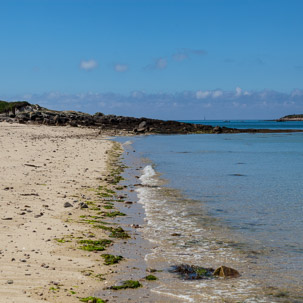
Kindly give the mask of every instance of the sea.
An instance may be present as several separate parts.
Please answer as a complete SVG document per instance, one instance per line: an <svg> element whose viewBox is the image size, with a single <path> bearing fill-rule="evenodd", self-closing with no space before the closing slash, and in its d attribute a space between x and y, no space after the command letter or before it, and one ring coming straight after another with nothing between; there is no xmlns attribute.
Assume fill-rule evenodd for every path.
<svg viewBox="0 0 303 303"><path fill-rule="evenodd" d="M145 211L145 224L140 231L144 237L154 244L153 248L145 257L147 267L157 269L156 275L160 278L151 292L167 297L167 302L297 302L303 302L303 133L282 133L203 134L177 135L144 135L119 139L123 144L127 155L125 160L130 162L132 157L140 160L140 173L136 190L138 202L142 205ZM181 264L187 264L215 269L223 265L237 270L241 274L240 278L221 279L185 280L174 272L174 267ZM204 121L182 121L187 122L236 128L297 129L303 129L303 122L249 121Z"/></svg>

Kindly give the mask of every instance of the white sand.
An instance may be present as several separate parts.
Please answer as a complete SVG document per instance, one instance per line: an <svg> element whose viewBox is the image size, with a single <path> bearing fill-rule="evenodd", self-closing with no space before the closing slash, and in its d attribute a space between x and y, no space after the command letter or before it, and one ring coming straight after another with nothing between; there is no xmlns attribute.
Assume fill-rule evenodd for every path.
<svg viewBox="0 0 303 303"><path fill-rule="evenodd" d="M101 181L97 179L106 173L106 151L111 148L112 142L102 139L97 130L79 128L39 126L0 123L0 165L1 169L0 182L0 302L6 303L21 302L79 302L79 298L93 295L94 291L105 286L106 282L100 281L84 275L81 271L91 269L98 273L107 271L101 260L93 253L86 252L75 248L75 244L57 243L53 238L60 238L66 235L77 235L88 231L88 227L73 221L65 222L67 218L77 219L81 210L75 209L80 201L84 201L90 193L87 187L97 187ZM64 202L70 202L74 207L64 208ZM98 236L103 236L102 231L98 231ZM87 196L81 198L82 193Z"/></svg>

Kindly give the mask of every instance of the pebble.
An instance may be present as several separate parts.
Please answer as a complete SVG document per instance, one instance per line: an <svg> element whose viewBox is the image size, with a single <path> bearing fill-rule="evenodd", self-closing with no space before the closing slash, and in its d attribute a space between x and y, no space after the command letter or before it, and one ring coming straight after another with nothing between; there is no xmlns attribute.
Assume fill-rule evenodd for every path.
<svg viewBox="0 0 303 303"><path fill-rule="evenodd" d="M70 203L68 202L65 202L64 205L65 208L72 207L74 206Z"/></svg>

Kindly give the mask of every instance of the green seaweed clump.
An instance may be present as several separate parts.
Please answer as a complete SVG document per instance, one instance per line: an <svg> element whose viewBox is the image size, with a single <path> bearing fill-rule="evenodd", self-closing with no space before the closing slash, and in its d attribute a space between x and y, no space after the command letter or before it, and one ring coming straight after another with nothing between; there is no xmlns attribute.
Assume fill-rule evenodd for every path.
<svg viewBox="0 0 303 303"><path fill-rule="evenodd" d="M142 283L141 285L139 281L130 280L129 280L122 282L122 285L116 286L111 286L110 289L117 290L131 288L137 288L142 287Z"/></svg>
<svg viewBox="0 0 303 303"><path fill-rule="evenodd" d="M96 297L92 297L90 296L91 297L81 298L80 300L81 302L85 302L100 303L105 303L105 301L101 299Z"/></svg>
<svg viewBox="0 0 303 303"><path fill-rule="evenodd" d="M153 275L149 275L144 278L149 281L153 281L159 279L155 276Z"/></svg>
<svg viewBox="0 0 303 303"><path fill-rule="evenodd" d="M112 265L120 262L123 258L122 256L117 256L109 254L102 254L104 255L100 255L104 258L104 264L107 265Z"/></svg>
<svg viewBox="0 0 303 303"><path fill-rule="evenodd" d="M62 238L55 238L53 239L59 243L62 243L71 242L71 240L69 240Z"/></svg>
<svg viewBox="0 0 303 303"><path fill-rule="evenodd" d="M130 237L126 231L121 227L116 227L118 228L111 228L110 231L111 229L111 234L108 236L114 238L119 238L123 239L130 238Z"/></svg>
<svg viewBox="0 0 303 303"><path fill-rule="evenodd" d="M107 217L112 217L121 216L125 216L127 215L119 211L113 211L111 212L103 212L103 215Z"/></svg>
<svg viewBox="0 0 303 303"><path fill-rule="evenodd" d="M112 209L115 208L111 205L104 205L103 207L106 209Z"/></svg>
<svg viewBox="0 0 303 303"><path fill-rule="evenodd" d="M111 244L112 241L110 240L105 239L101 240L81 240L77 242L80 244L85 244L79 247L79 248L83 250L90 251L101 251L105 250L106 247Z"/></svg>

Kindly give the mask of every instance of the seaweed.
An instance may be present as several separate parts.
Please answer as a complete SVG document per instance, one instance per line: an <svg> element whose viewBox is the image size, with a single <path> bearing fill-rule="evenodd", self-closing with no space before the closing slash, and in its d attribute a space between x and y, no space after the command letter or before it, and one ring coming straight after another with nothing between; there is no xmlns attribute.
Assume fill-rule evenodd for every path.
<svg viewBox="0 0 303 303"><path fill-rule="evenodd" d="M105 301L100 298L95 297L91 297L90 295L90 297L82 298L80 300L81 302L85 302L98 303L105 303Z"/></svg>
<svg viewBox="0 0 303 303"><path fill-rule="evenodd" d="M103 239L101 240L79 240L78 243L83 245L79 247L80 249L88 251L102 251L106 249L106 247L112 243L112 241L107 239Z"/></svg>
<svg viewBox="0 0 303 303"><path fill-rule="evenodd" d="M104 264L107 265L112 265L120 262L123 258L122 256L117 256L109 254L104 254L100 256L104 258Z"/></svg>
<svg viewBox="0 0 303 303"><path fill-rule="evenodd" d="M125 289L129 288L133 288L131 289L142 287L142 283L141 285L139 281L130 280L129 280L122 282L122 285L119 285L111 286L110 289L117 290Z"/></svg>
<svg viewBox="0 0 303 303"><path fill-rule="evenodd" d="M153 275L149 275L144 278L149 281L153 281L159 279L155 276Z"/></svg>
<svg viewBox="0 0 303 303"><path fill-rule="evenodd" d="M103 212L103 215L107 217L112 217L121 216L125 216L127 215L119 211L113 211L111 212Z"/></svg>
<svg viewBox="0 0 303 303"><path fill-rule="evenodd" d="M129 234L121 227L116 227L118 228L111 228L111 232L109 236L110 237L115 238L119 238L123 239L130 238Z"/></svg>

